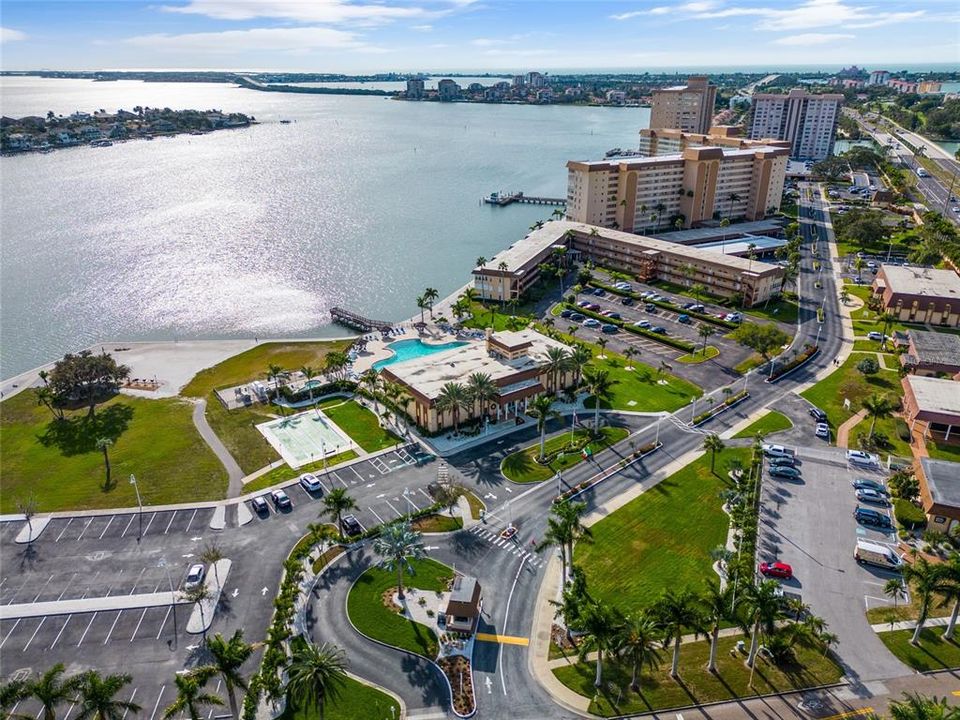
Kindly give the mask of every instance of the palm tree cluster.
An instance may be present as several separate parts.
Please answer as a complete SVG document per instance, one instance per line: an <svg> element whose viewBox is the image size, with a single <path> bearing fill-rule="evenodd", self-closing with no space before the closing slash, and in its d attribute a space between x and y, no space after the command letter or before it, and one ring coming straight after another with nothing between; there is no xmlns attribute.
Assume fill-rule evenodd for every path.
<svg viewBox="0 0 960 720"><path fill-rule="evenodd" d="M960 553L953 551L944 563L932 563L914 551L910 563L904 563L902 574L902 581L913 590L919 609L916 627L910 641L914 645L919 645L922 632L935 601L939 598L939 607L945 607L952 604L951 614L943 636L946 641L954 638L960 609ZM885 588L885 592L895 600L906 595L903 586L896 588L891 581Z"/></svg>
<svg viewBox="0 0 960 720"><path fill-rule="evenodd" d="M469 423L489 415L491 405L499 398L499 390L489 374L480 372L474 372L468 377L466 383L448 382L442 387L435 402L435 406L438 413L438 421L442 421L443 416L448 413L452 419L455 433L459 433L461 411L466 411Z"/></svg>

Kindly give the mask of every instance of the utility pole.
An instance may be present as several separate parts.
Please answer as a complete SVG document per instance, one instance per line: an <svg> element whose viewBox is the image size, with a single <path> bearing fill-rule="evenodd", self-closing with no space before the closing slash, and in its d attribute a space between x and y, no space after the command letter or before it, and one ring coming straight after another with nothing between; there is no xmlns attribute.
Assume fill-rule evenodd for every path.
<svg viewBox="0 0 960 720"><path fill-rule="evenodd" d="M143 506L138 484L135 477L132 473L129 480L130 484L134 486L138 503L139 513L139 528L137 540L138 544L141 542L143 531Z"/></svg>

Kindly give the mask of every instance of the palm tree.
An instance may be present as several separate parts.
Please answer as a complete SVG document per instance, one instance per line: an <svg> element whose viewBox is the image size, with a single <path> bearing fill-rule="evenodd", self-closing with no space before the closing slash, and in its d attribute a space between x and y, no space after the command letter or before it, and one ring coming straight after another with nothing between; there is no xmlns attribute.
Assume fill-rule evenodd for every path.
<svg viewBox="0 0 960 720"><path fill-rule="evenodd" d="M499 390L489 374L480 372L476 372L467 377L466 392L470 401L472 417L474 406L478 407L480 412L480 417L487 414L487 404L496 400L499 396Z"/></svg>
<svg viewBox="0 0 960 720"><path fill-rule="evenodd" d="M25 680L16 678L0 684L0 711L7 720L33 720L33 715L27 716L17 713L12 713L12 709L25 699L29 697L29 683Z"/></svg>
<svg viewBox="0 0 960 720"><path fill-rule="evenodd" d="M693 293L696 301L699 305L701 296L706 290L706 287L700 283L695 283L689 287L690 293Z"/></svg>
<svg viewBox="0 0 960 720"><path fill-rule="evenodd" d="M899 577L888 579L883 588L884 594L894 600L895 611L898 605L898 600L907 598L907 592L902 579Z"/></svg>
<svg viewBox="0 0 960 720"><path fill-rule="evenodd" d="M698 331L698 335L703 339L703 344L701 352L705 356L708 338L715 334L714 329L704 324L700 324Z"/></svg>
<svg viewBox="0 0 960 720"><path fill-rule="evenodd" d="M594 429L595 433L599 431L599 417L600 407L602 402L609 399L611 389L618 381L611 379L607 370L590 367L584 370L583 377L588 393L593 397L595 406Z"/></svg>
<svg viewBox="0 0 960 720"><path fill-rule="evenodd" d="M600 348L600 355L598 355L598 358L605 358L604 351L605 353L605 348L608 343L606 339L601 337L597 340L597 344Z"/></svg>
<svg viewBox="0 0 960 720"><path fill-rule="evenodd" d="M577 541L593 542L592 532L581 521L587 507L585 502L568 502L556 503L550 510L566 527L567 555L572 565L573 559L573 547Z"/></svg>
<svg viewBox="0 0 960 720"><path fill-rule="evenodd" d="M732 206L734 202L741 200L741 196L734 192L729 194L728 199L729 202L728 207L728 217L732 217Z"/></svg>
<svg viewBox="0 0 960 720"><path fill-rule="evenodd" d="M855 259L853 264L854 268L857 272L858 284L862 279L862 270L865 265L863 258L858 256Z"/></svg>
<svg viewBox="0 0 960 720"><path fill-rule="evenodd" d="M758 245L752 242L748 244L748 257L749 261L748 268L748 272L752 271L752 262L756 259L756 255L755 251Z"/></svg>
<svg viewBox="0 0 960 720"><path fill-rule="evenodd" d="M204 606L204 602L212 597L210 590L205 583L201 583L191 589L184 592L183 595L184 599L191 603L195 604L200 611L203 630L203 641L206 643L207 624L205 620Z"/></svg>
<svg viewBox="0 0 960 720"><path fill-rule="evenodd" d="M567 548L571 533L570 527L559 517L547 517L547 526L542 539L535 548L538 553L549 547L555 546L559 548L561 557L563 584L566 584L568 564ZM572 557L568 559L572 562Z"/></svg>
<svg viewBox="0 0 960 720"><path fill-rule="evenodd" d="M705 592L699 597L700 610L703 618L709 625L710 653L707 670L712 673L716 673L716 662L719 634L722 624L733 617L736 611L735 598L732 585L728 584L722 589L719 582L709 581L705 584Z"/></svg>
<svg viewBox="0 0 960 720"><path fill-rule="evenodd" d="M42 716L43 720L56 720L57 708L65 703L73 701L82 682L82 676L64 677L65 667L63 663L58 663L37 678L27 681L19 695L35 698L41 705Z"/></svg>
<svg viewBox="0 0 960 720"><path fill-rule="evenodd" d="M942 590L947 586L942 581L943 572L940 566L930 564L925 557L917 556L912 564L905 563L901 572L904 582L913 588L915 595L919 601L919 609L916 627L910 642L914 645L918 645L921 632L928 616L931 602L935 593Z"/></svg>
<svg viewBox="0 0 960 720"><path fill-rule="evenodd" d="M665 592L655 607L656 614L664 628L664 634L663 643L664 647L673 642L673 655L670 676L674 678L678 677L681 640L684 632L691 631L696 635L700 635L702 619L697 603L697 599L693 591L685 590L678 593L671 588Z"/></svg>
<svg viewBox="0 0 960 720"><path fill-rule="evenodd" d="M722 232L721 243L721 252L724 252L725 246L725 239L726 229L730 224L729 218L722 218L719 224Z"/></svg>
<svg viewBox="0 0 960 720"><path fill-rule="evenodd" d="M200 556L202 561L209 564L213 567L215 579L218 587L220 587L220 582L218 572L217 563L225 558L221 549L214 541L205 546Z"/></svg>
<svg viewBox="0 0 960 720"><path fill-rule="evenodd" d="M318 646L311 643L297 643L293 647L287 673L286 693L296 708L306 711L308 717L314 709L318 717L322 720L326 701L338 699L345 684L348 664L344 653L339 647L325 643Z"/></svg>
<svg viewBox="0 0 960 720"><path fill-rule="evenodd" d="M592 359L592 354L589 348L584 345L577 343L570 353L569 358L570 367L574 374L577 386L579 383L584 369Z"/></svg>
<svg viewBox="0 0 960 720"><path fill-rule="evenodd" d="M883 329L882 333L883 337L881 344L881 348L885 348L885 347L890 326L895 322L896 318L894 314L888 311L885 311L879 315L878 321L882 322Z"/></svg>
<svg viewBox="0 0 960 720"><path fill-rule="evenodd" d="M335 520L339 534L342 538L342 516L344 512L358 508L355 502L347 493L346 489L342 487L336 487L324 496L324 509L321 514Z"/></svg>
<svg viewBox="0 0 960 720"><path fill-rule="evenodd" d="M548 375L550 388L551 391L556 391L559 383L559 377L570 368L570 355L565 347L551 346L547 348L546 358L546 362L543 368Z"/></svg>
<svg viewBox="0 0 960 720"><path fill-rule="evenodd" d="M381 556L379 566L391 571L396 569L398 578L398 596L400 600L404 600L403 585L403 574L405 570L413 575L414 570L410 560L422 559L426 555L422 540L422 535L418 532L413 530L408 519L384 527L374 544L374 551Z"/></svg>
<svg viewBox="0 0 960 720"><path fill-rule="evenodd" d="M211 656L211 663L197 669L196 674L211 676L219 675L225 687L232 716L234 720L239 720L239 707L237 702L236 693L237 688L247 691L247 684L240 671L245 662L249 659L255 649L255 645L246 642L243 637L243 629L237 629L229 640L225 639L218 633L207 643L207 649Z"/></svg>
<svg viewBox="0 0 960 720"><path fill-rule="evenodd" d="M177 691L177 697L164 711L162 716L163 720L167 720L184 712L190 720L201 720L201 708L208 706L214 707L223 705L222 699L215 695L203 691L205 680L202 675L196 675L192 673L178 674L174 678Z"/></svg>
<svg viewBox="0 0 960 720"><path fill-rule="evenodd" d="M559 418L560 414L552 408L555 399L549 395L544 393L535 397L528 407L528 413L537 420L537 428L540 435L540 449L538 459L542 462L545 457L545 434L547 422L551 419Z"/></svg>
<svg viewBox="0 0 960 720"><path fill-rule="evenodd" d="M904 700L891 703L888 708L892 720L956 720L959 714L955 708L951 708L945 698L929 697L922 696L918 693L904 692Z"/></svg>
<svg viewBox="0 0 960 720"><path fill-rule="evenodd" d="M615 649L618 640L621 634L620 628L621 620L615 610L606 603L594 600L588 604L583 610L580 621L580 629L583 633L580 640L579 655L580 661L584 661L588 653L592 651L597 651L596 670L594 686L598 688L602 685L602 668L604 653Z"/></svg>
<svg viewBox="0 0 960 720"><path fill-rule="evenodd" d="M633 357L641 354L639 350L631 346L624 349L623 354L627 360L627 364L624 368L629 371L635 369L630 365L630 361Z"/></svg>
<svg viewBox="0 0 960 720"><path fill-rule="evenodd" d="M430 305L428 300L422 295L417 297L416 302L417 306L420 311L421 315L421 324L425 324L425 320L424 311L429 308Z"/></svg>
<svg viewBox="0 0 960 720"><path fill-rule="evenodd" d="M431 319L433 319L433 310L434 304L439 297L439 293L435 288L427 287L425 290L423 297L426 299L429 304L429 307Z"/></svg>
<svg viewBox="0 0 960 720"><path fill-rule="evenodd" d="M677 217L674 221L674 226L677 231L682 230L684 223L684 219L681 217Z"/></svg>
<svg viewBox="0 0 960 720"><path fill-rule="evenodd" d="M715 463L715 458L717 453L722 451L725 447L725 446L721 438L716 433L711 433L704 438L703 445L703 449L711 453L711 464L710 469L711 473L714 473Z"/></svg>
<svg viewBox="0 0 960 720"><path fill-rule="evenodd" d="M279 400L279 385L281 377L284 375L284 371L282 367L276 364L269 364L266 376L268 380L273 380L274 384L275 397Z"/></svg>
<svg viewBox="0 0 960 720"><path fill-rule="evenodd" d="M314 386L311 381L319 374L315 367L309 365L305 365L300 368L301 373L305 378L305 385L307 386L309 393L309 399L311 406L313 405L314 391Z"/></svg>
<svg viewBox="0 0 960 720"><path fill-rule="evenodd" d="M659 231L662 212L666 209L666 207L663 202L659 202L653 207L656 212L656 229L658 233Z"/></svg>
<svg viewBox="0 0 960 720"><path fill-rule="evenodd" d="M96 448L101 451L103 455L105 466L105 488L109 488L111 481L111 469L109 457L109 448L114 444L113 440L107 437L101 437L96 440Z"/></svg>
<svg viewBox="0 0 960 720"><path fill-rule="evenodd" d="M889 416L893 408L889 398L874 392L871 396L862 400L862 407L867 411L867 415L871 418L871 423L868 438L872 439L874 436L875 427L877 420Z"/></svg>
<svg viewBox="0 0 960 720"><path fill-rule="evenodd" d="M747 665L752 668L755 666L755 660L759 646L760 632L770 634L774 631L776 622L782 616L781 605L781 599L779 595L779 584L774 580L763 581L756 585L748 584L744 591L742 598L742 605L744 609L744 616L751 628L751 642L747 660ZM752 685L752 671L749 685Z"/></svg>
<svg viewBox="0 0 960 720"><path fill-rule="evenodd" d="M128 712L135 713L140 711L141 707L133 702L116 700L115 696L122 688L130 683L132 679L129 674L117 674L102 676L95 670L89 670L81 676L79 712L75 720L121 720Z"/></svg>
<svg viewBox="0 0 960 720"><path fill-rule="evenodd" d="M943 635L944 639L950 640L954 637L958 616L960 612L960 554L954 552L945 563L940 564L941 580L941 587L940 592L943 597L940 607L943 607L952 602L953 606L947 628Z"/></svg>
<svg viewBox="0 0 960 720"><path fill-rule="evenodd" d="M370 368L360 376L360 383L365 386L366 386L370 393L374 403L374 408L375 414L379 414L379 407L376 392L379 380L379 375L376 370Z"/></svg>
<svg viewBox="0 0 960 720"><path fill-rule="evenodd" d="M632 672L630 688L635 692L639 692L639 676L642 669L645 665L652 671L659 665L661 658L656 646L662 641L662 632L655 618L645 612L641 612L627 618L620 629L621 634L617 641L616 650L617 654L631 662Z"/></svg>
<svg viewBox="0 0 960 720"><path fill-rule="evenodd" d="M459 383L450 381L444 384L435 402L436 406L438 412L443 413L449 411L452 413L454 428L454 434L458 433L459 417L459 411L467 405L467 394L463 385Z"/></svg>
<svg viewBox="0 0 960 720"><path fill-rule="evenodd" d="M488 260L488 259L483 256L479 256L476 260L476 266L481 269L487 264Z"/></svg>

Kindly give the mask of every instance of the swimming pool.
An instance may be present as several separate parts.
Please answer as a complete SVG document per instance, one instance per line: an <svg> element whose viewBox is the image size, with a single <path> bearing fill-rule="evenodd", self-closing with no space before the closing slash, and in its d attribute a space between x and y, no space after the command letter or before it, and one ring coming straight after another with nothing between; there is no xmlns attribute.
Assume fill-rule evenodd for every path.
<svg viewBox="0 0 960 720"><path fill-rule="evenodd" d="M394 353L392 357L378 361L373 364L373 370L379 370L386 366L407 361L469 344L463 341L455 341L442 344L427 344L418 339L410 339L391 343L386 347Z"/></svg>

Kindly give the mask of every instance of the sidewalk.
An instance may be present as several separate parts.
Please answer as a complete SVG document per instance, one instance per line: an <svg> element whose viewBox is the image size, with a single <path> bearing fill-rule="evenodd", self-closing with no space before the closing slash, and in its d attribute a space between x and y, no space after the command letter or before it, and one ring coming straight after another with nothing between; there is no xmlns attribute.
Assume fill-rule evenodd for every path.
<svg viewBox="0 0 960 720"><path fill-rule="evenodd" d="M917 621L913 620L909 620L892 623L879 623L870 625L876 633L901 630L911 630L916 629ZM948 615L947 617L929 618L924 622L924 628L933 627L943 627L948 625L950 619Z"/></svg>
<svg viewBox="0 0 960 720"><path fill-rule="evenodd" d="M867 415L866 409L862 409L849 418L838 427L836 433L836 446L839 448L849 448L849 435L852 429L863 420Z"/></svg>

